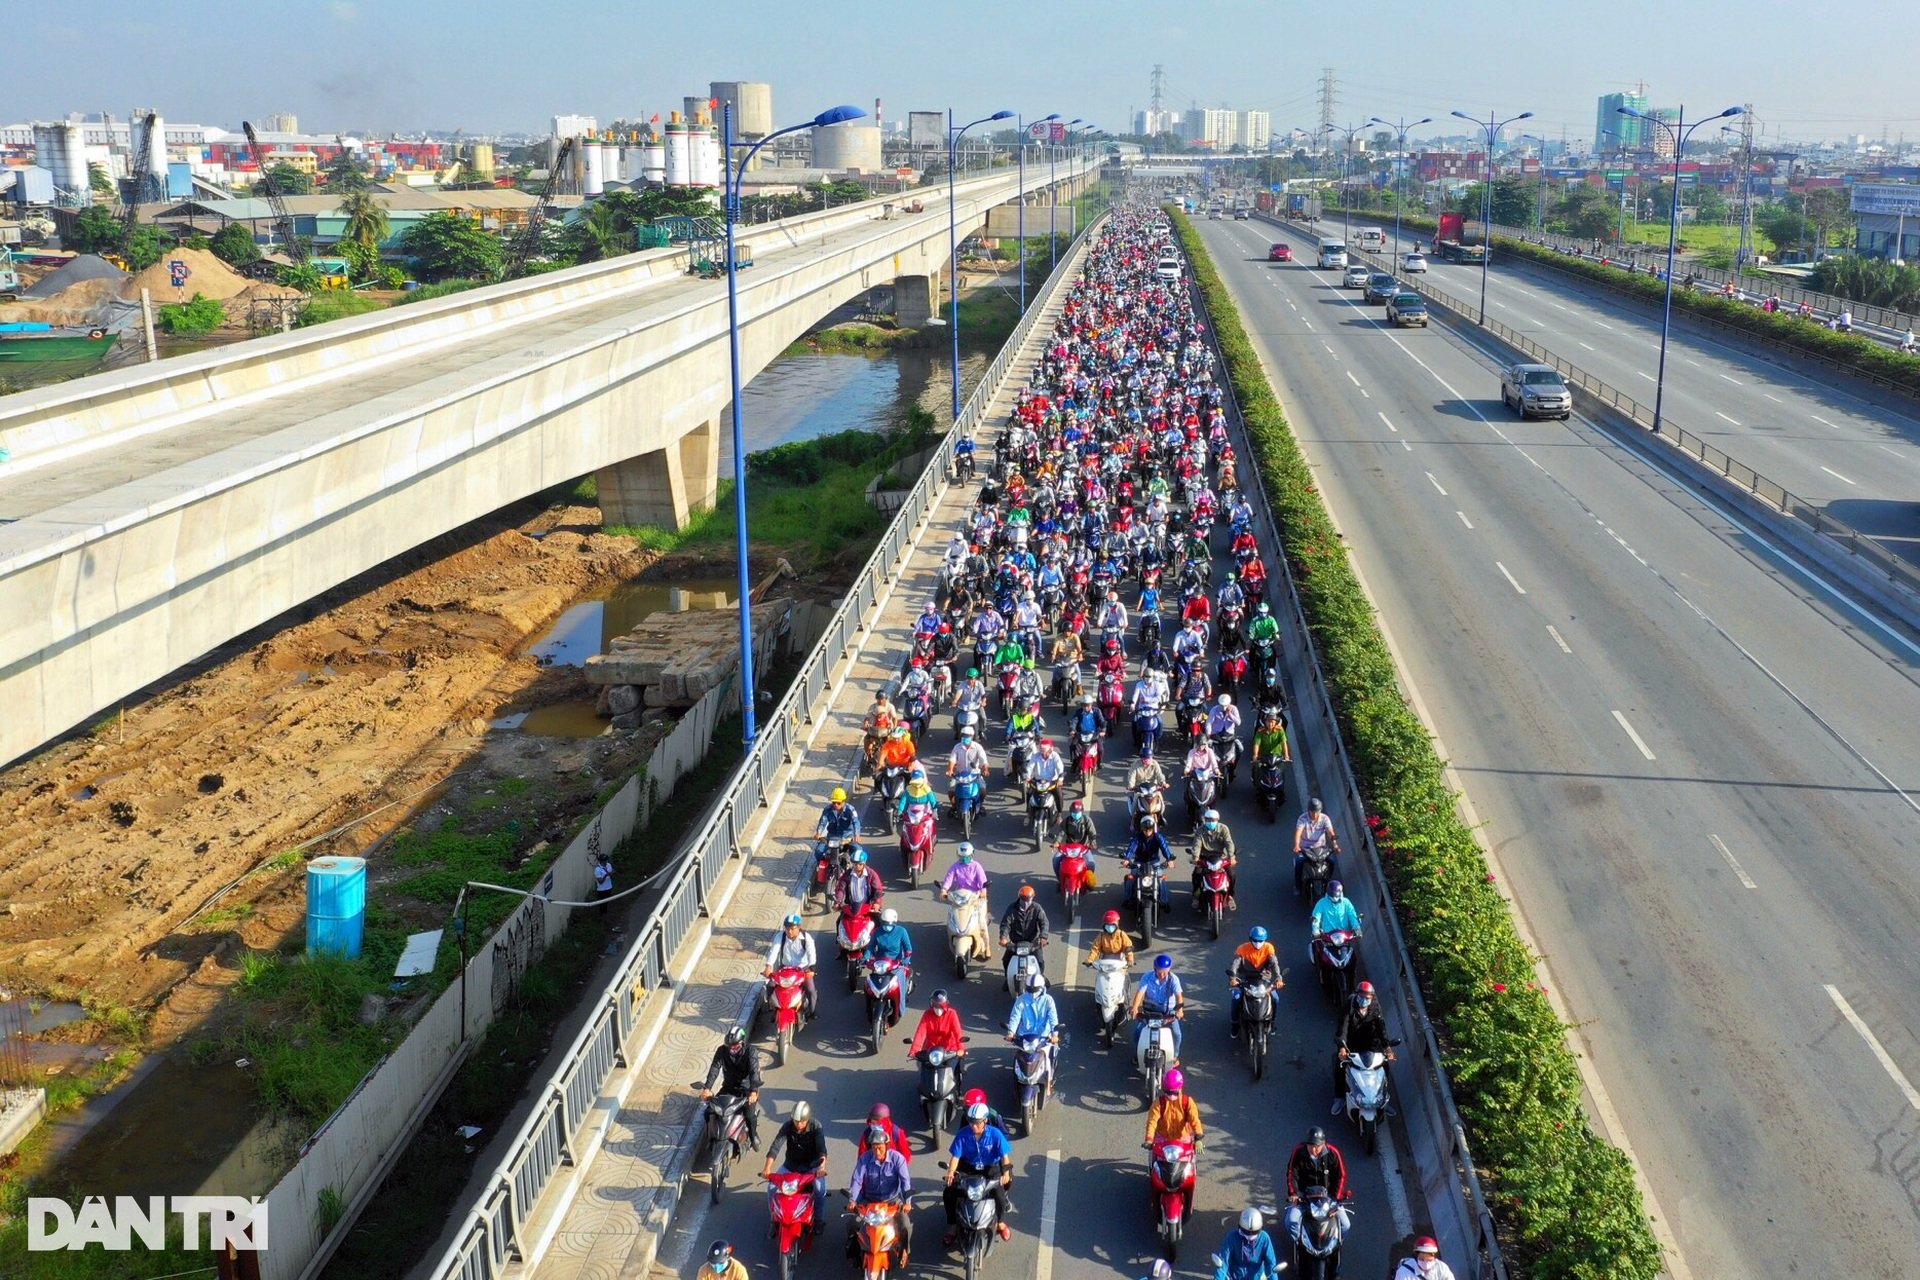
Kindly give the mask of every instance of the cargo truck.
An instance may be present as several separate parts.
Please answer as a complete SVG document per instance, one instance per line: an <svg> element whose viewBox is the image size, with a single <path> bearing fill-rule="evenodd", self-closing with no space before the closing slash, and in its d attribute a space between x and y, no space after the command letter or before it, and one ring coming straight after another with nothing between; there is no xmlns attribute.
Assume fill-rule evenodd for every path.
<svg viewBox="0 0 1920 1280"><path fill-rule="evenodd" d="M1488 255L1486 245L1467 243L1465 237L1465 219L1463 213L1447 212L1439 215L1436 237L1435 250L1444 260L1452 262L1479 264L1487 260Z"/></svg>

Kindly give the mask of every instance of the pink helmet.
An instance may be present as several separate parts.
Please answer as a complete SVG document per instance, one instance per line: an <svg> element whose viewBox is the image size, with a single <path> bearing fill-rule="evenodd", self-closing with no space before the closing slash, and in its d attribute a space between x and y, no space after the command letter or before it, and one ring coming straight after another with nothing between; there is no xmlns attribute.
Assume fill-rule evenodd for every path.
<svg viewBox="0 0 1920 1280"><path fill-rule="evenodd" d="M1165 1074L1163 1083L1166 1091L1170 1094L1181 1092L1184 1086L1184 1075L1180 1068L1172 1068Z"/></svg>

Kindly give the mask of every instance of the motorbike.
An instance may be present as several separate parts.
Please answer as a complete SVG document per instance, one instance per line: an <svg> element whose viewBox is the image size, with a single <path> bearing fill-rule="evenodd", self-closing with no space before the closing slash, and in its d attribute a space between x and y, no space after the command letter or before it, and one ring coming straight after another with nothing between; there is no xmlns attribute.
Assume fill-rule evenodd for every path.
<svg viewBox="0 0 1920 1280"><path fill-rule="evenodd" d="M1076 705L1084 690L1084 682L1081 667L1077 663L1063 662L1057 669L1054 684L1056 697L1062 710L1069 711Z"/></svg>
<svg viewBox="0 0 1920 1280"><path fill-rule="evenodd" d="M1040 852L1048 844L1054 824L1058 821L1060 807L1058 781L1042 781L1037 779L1028 784L1026 800L1027 817L1033 834L1035 852Z"/></svg>
<svg viewBox="0 0 1920 1280"><path fill-rule="evenodd" d="M1268 755L1256 762L1253 777L1256 801L1270 824L1276 822L1285 799L1285 764L1279 756Z"/></svg>
<svg viewBox="0 0 1920 1280"><path fill-rule="evenodd" d="M1057 885L1063 901L1066 924L1071 927L1076 921L1081 898L1091 878L1090 873L1092 852L1085 844L1069 843L1060 846L1057 868Z"/></svg>
<svg viewBox="0 0 1920 1280"><path fill-rule="evenodd" d="M781 1280L794 1280L801 1252L809 1247L818 1227L814 1186L819 1176L812 1173L777 1171L768 1177L770 1214L777 1248L777 1273Z"/></svg>
<svg viewBox="0 0 1920 1280"><path fill-rule="evenodd" d="M942 1132L955 1133L961 1122L961 1112L959 1104L961 1079L966 1061L964 1056L939 1047L922 1050L917 1057L919 1068L918 1094L924 1117L936 1142Z"/></svg>
<svg viewBox="0 0 1920 1280"><path fill-rule="evenodd" d="M746 1110L749 1104L745 1095L715 1094L704 1102L703 1147L707 1154L712 1199L716 1204L724 1194L728 1175L733 1162L739 1159L747 1136Z"/></svg>
<svg viewBox="0 0 1920 1280"><path fill-rule="evenodd" d="M977 739L981 730L982 719L980 711L977 707L963 704L956 704L952 717L954 738L957 743L963 731L970 728L974 730Z"/></svg>
<svg viewBox="0 0 1920 1280"><path fill-rule="evenodd" d="M876 781L876 789L884 807L889 833L897 833L898 823L897 803L905 788L907 776L907 767L899 764L888 764L881 768Z"/></svg>
<svg viewBox="0 0 1920 1280"><path fill-rule="evenodd" d="M1166 897L1165 868L1155 865L1143 865L1133 870L1133 900L1140 922L1143 945L1150 944L1159 929L1160 919Z"/></svg>
<svg viewBox="0 0 1920 1280"><path fill-rule="evenodd" d="M956 444L954 455L954 468L957 481L969 484L975 477L975 452L971 440L966 440Z"/></svg>
<svg viewBox="0 0 1920 1280"><path fill-rule="evenodd" d="M1219 775L1212 770L1202 768L1186 776L1185 797L1186 813L1189 830L1198 830L1200 815L1215 804L1220 794Z"/></svg>
<svg viewBox="0 0 1920 1280"><path fill-rule="evenodd" d="M904 719L916 741L924 739L932 709L932 686L930 681L910 688L904 695Z"/></svg>
<svg viewBox="0 0 1920 1280"><path fill-rule="evenodd" d="M1311 846L1301 850L1303 861L1301 879L1305 900L1310 903L1318 902L1325 893L1327 885L1332 878L1330 852L1327 846Z"/></svg>
<svg viewBox="0 0 1920 1280"><path fill-rule="evenodd" d="M1313 960L1321 987L1334 1001L1336 1008L1344 1008L1351 996L1357 980L1355 959L1359 933L1337 929L1313 938L1311 949Z"/></svg>
<svg viewBox="0 0 1920 1280"><path fill-rule="evenodd" d="M1150 816L1159 822L1164 818L1164 794L1160 787L1149 781L1131 789L1128 802L1129 817L1134 830L1139 830L1141 819Z"/></svg>
<svg viewBox="0 0 1920 1280"><path fill-rule="evenodd" d="M1183 735L1189 743L1196 741L1203 735L1207 717L1207 705L1204 698L1197 696L1191 696L1180 700L1178 707L1178 725Z"/></svg>
<svg viewBox="0 0 1920 1280"><path fill-rule="evenodd" d="M1135 1038L1136 1067L1142 1075L1145 1102L1148 1107L1163 1093L1163 1082L1166 1071L1172 1066L1175 1056L1175 1039L1172 1028L1173 1018L1160 1014L1142 1014Z"/></svg>
<svg viewBox="0 0 1920 1280"><path fill-rule="evenodd" d="M911 805L899 824L899 838L909 886L917 887L923 875L931 864L935 843L936 809L930 796L927 804Z"/></svg>
<svg viewBox="0 0 1920 1280"><path fill-rule="evenodd" d="M960 1189L958 1213L955 1225L955 1245L964 1259L965 1280L977 1280L987 1257L999 1242L997 1215L998 1206L994 1196L995 1175L990 1172L967 1171L958 1175L955 1180Z"/></svg>
<svg viewBox="0 0 1920 1280"><path fill-rule="evenodd" d="M1094 998L1099 1021L1099 1033L1109 1049L1115 1044L1118 1030L1125 1016L1127 1004L1128 964L1122 956L1104 956L1084 963L1095 970L1094 987Z"/></svg>
<svg viewBox="0 0 1920 1280"><path fill-rule="evenodd" d="M807 972L804 968L789 966L777 969L766 983L770 999L763 1007L770 1005L773 1011L775 1026L775 1044L774 1059L776 1067L784 1065L797 1032L807 1021L807 1012L804 1007Z"/></svg>
<svg viewBox="0 0 1920 1280"><path fill-rule="evenodd" d="M1015 688L1024 669L1021 663L1014 661L1007 661L999 664L997 671L997 685L1000 701L1000 708L1003 719L1009 712L1014 700Z"/></svg>
<svg viewBox="0 0 1920 1280"><path fill-rule="evenodd" d="M1163 730L1160 712L1156 709L1140 709L1134 714L1131 724L1136 751L1143 747L1150 751L1157 748L1159 736Z"/></svg>
<svg viewBox="0 0 1920 1280"><path fill-rule="evenodd" d="M882 956L873 960L867 967L864 985L866 994L867 1018L872 1030L871 1053L878 1055L885 1033L900 1018L906 992L902 988L903 983L911 990L911 976L902 962L895 958Z"/></svg>
<svg viewBox="0 0 1920 1280"><path fill-rule="evenodd" d="M1034 756L1037 743L1037 734L1031 723L1026 727L1015 729L1010 733L1008 743L1008 776L1016 780L1024 775L1026 764Z"/></svg>
<svg viewBox="0 0 1920 1280"><path fill-rule="evenodd" d="M954 776L952 787L952 809L959 822L962 841L971 841L974 823L983 806L984 784L982 776L977 770L968 769Z"/></svg>
<svg viewBox="0 0 1920 1280"><path fill-rule="evenodd" d="M1293 1274L1308 1280L1336 1280L1345 1232L1350 1224L1351 1212L1347 1206L1333 1199L1324 1187L1303 1188L1302 1203L1289 1213L1289 1230L1292 1246Z"/></svg>
<svg viewBox="0 0 1920 1280"><path fill-rule="evenodd" d="M1150 1181L1155 1204L1157 1231L1168 1261L1175 1260L1191 1212L1192 1200L1197 1179L1194 1142L1183 1139L1149 1144Z"/></svg>
<svg viewBox="0 0 1920 1280"><path fill-rule="evenodd" d="M1237 1034L1246 1046L1255 1080L1263 1079L1275 1018L1274 988L1263 979L1241 983L1236 989L1238 996L1238 1021Z"/></svg>
<svg viewBox="0 0 1920 1280"><path fill-rule="evenodd" d="M958 888L951 891L947 928L948 944L957 979L966 981L969 966L984 963L990 953L985 942L986 934L987 904L984 892Z"/></svg>
<svg viewBox="0 0 1920 1280"><path fill-rule="evenodd" d="M842 904L835 932L840 957L845 967L849 992L857 992L865 979L866 951L875 928L874 904L870 902L858 905Z"/></svg>
<svg viewBox="0 0 1920 1280"><path fill-rule="evenodd" d="M1249 658L1245 648L1235 647L1223 652L1218 662L1216 686L1220 691L1238 693L1249 672Z"/></svg>
<svg viewBox="0 0 1920 1280"><path fill-rule="evenodd" d="M863 1280L885 1280L897 1272L904 1274L907 1263L905 1242L895 1220L905 1206L897 1201L861 1202L853 1207L855 1245L859 1258Z"/></svg>
<svg viewBox="0 0 1920 1280"><path fill-rule="evenodd" d="M1377 1149L1379 1123L1387 1111L1390 1101L1386 1068L1389 1055L1378 1051L1364 1051L1349 1054L1344 1062L1346 1086L1344 1105L1348 1119L1354 1123L1361 1133L1367 1154L1374 1155ZM1397 1046L1401 1041L1397 1038L1388 1040L1389 1046Z"/></svg>
<svg viewBox="0 0 1920 1280"><path fill-rule="evenodd" d="M1029 1140L1033 1137L1038 1115L1044 1108L1053 1090L1054 1080L1053 1040L1045 1036L1023 1036L1016 1041L1014 1067L1020 1100L1022 1135Z"/></svg>
<svg viewBox="0 0 1920 1280"><path fill-rule="evenodd" d="M1040 944L1033 942L1015 942L1010 945L1011 959L1006 969L1006 985L1008 994L1016 999L1025 989L1027 974L1041 971Z"/></svg>
<svg viewBox="0 0 1920 1280"><path fill-rule="evenodd" d="M1139 636L1142 649L1150 649L1163 639L1163 623L1158 611L1148 611L1141 616Z"/></svg>
<svg viewBox="0 0 1920 1280"><path fill-rule="evenodd" d="M1219 762L1221 770L1219 792L1223 797L1230 789L1236 776L1241 747L1236 733L1230 729L1210 734L1210 744Z"/></svg>
<svg viewBox="0 0 1920 1280"><path fill-rule="evenodd" d="M1123 702L1122 684L1118 676L1110 674L1102 674L1099 679L1096 694L1096 702L1108 721L1108 737L1112 735L1120 719L1119 713Z"/></svg>
<svg viewBox="0 0 1920 1280"><path fill-rule="evenodd" d="M850 864L850 856L857 840L850 836L838 839L816 841L814 872L808 888L808 898L817 898L824 907L831 899L834 885L840 875Z"/></svg>
<svg viewBox="0 0 1920 1280"><path fill-rule="evenodd" d="M1201 903L1213 941L1218 940L1222 934L1224 919L1230 904L1231 875L1223 859L1217 862L1203 857L1200 862L1201 880Z"/></svg>
<svg viewBox="0 0 1920 1280"><path fill-rule="evenodd" d="M1076 728L1072 734L1070 756L1073 763L1075 774L1080 782L1082 799L1091 799L1095 776L1101 762L1101 736L1096 732L1085 732Z"/></svg>

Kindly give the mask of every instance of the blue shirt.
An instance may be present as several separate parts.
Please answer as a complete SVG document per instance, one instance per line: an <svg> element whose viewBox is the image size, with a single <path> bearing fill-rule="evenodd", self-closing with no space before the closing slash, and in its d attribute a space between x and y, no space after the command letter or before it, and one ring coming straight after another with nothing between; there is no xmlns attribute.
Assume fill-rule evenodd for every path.
<svg viewBox="0 0 1920 1280"><path fill-rule="evenodd" d="M1338 902L1329 895L1322 897L1312 910L1312 928L1316 935L1343 929L1352 932L1360 932L1360 917L1351 900L1343 896Z"/></svg>
<svg viewBox="0 0 1920 1280"><path fill-rule="evenodd" d="M850 1199L855 1203L866 1201L900 1201L908 1198L911 1188L911 1176L907 1162L901 1153L889 1147L884 1160L879 1159L877 1152L870 1150L857 1160L850 1184Z"/></svg>
<svg viewBox="0 0 1920 1280"><path fill-rule="evenodd" d="M1270 1280L1278 1275L1278 1261L1272 1241L1265 1231L1258 1232L1250 1242L1237 1228L1229 1233L1217 1253L1224 1262L1216 1274L1217 1280Z"/></svg>
<svg viewBox="0 0 1920 1280"><path fill-rule="evenodd" d="M1005 1160L1010 1161L1012 1154L1011 1142L1002 1131L989 1123L981 1134L976 1135L969 1123L954 1136L949 1149L950 1156L976 1168L985 1168Z"/></svg>
<svg viewBox="0 0 1920 1280"><path fill-rule="evenodd" d="M1142 977L1138 990L1143 996L1142 1011L1171 1015L1180 1004L1183 988L1179 977L1169 971L1164 981L1159 979L1156 971Z"/></svg>
<svg viewBox="0 0 1920 1280"><path fill-rule="evenodd" d="M905 963L910 963L913 949L909 934L904 926L897 924L890 925L882 923L875 930L870 943L869 952L872 957L897 959Z"/></svg>
<svg viewBox="0 0 1920 1280"><path fill-rule="evenodd" d="M1059 1026L1059 1017L1056 1003L1050 993L1043 990L1039 992L1023 992L1015 1001L1006 1022L1006 1034L1019 1037L1050 1036Z"/></svg>

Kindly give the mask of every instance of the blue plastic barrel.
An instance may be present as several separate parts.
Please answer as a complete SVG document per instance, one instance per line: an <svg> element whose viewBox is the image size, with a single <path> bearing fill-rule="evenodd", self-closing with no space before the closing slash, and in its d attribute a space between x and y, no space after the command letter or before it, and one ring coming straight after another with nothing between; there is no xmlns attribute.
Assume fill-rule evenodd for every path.
<svg viewBox="0 0 1920 1280"><path fill-rule="evenodd" d="M348 856L325 856L312 860L307 867L307 950L309 954L330 953L351 959L360 956L363 941L366 889L366 862L364 858Z"/></svg>

